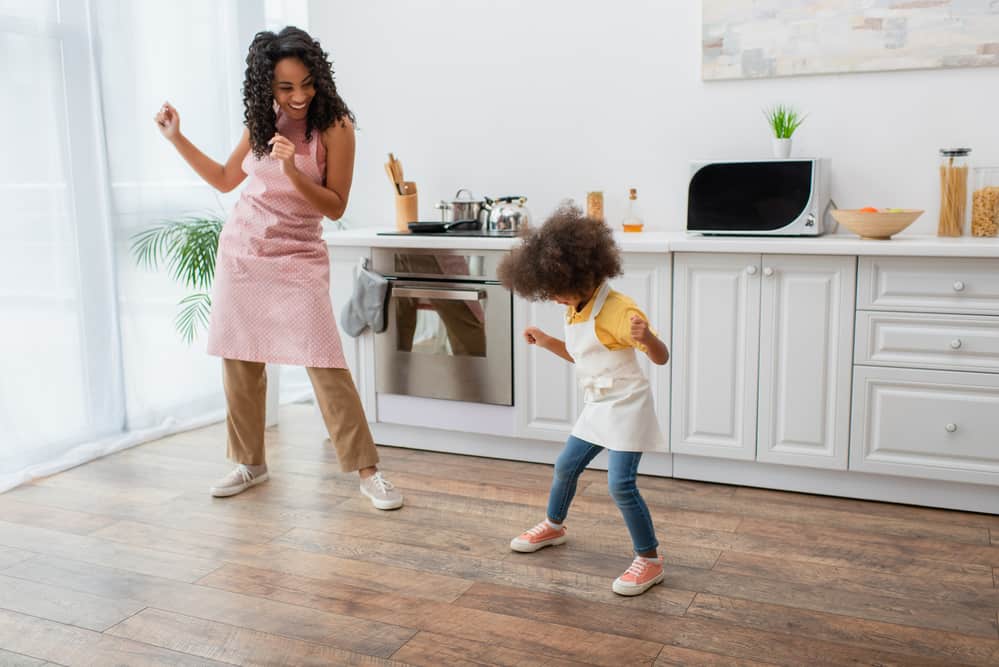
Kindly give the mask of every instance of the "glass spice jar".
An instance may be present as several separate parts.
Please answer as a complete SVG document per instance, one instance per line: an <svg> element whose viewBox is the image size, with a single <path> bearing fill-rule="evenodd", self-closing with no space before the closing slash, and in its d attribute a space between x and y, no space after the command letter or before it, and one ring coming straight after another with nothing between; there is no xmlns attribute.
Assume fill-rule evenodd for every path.
<svg viewBox="0 0 999 667"><path fill-rule="evenodd" d="M972 236L981 237L995 237L999 232L999 167L977 167L972 170L971 220L970 227Z"/></svg>
<svg viewBox="0 0 999 667"><path fill-rule="evenodd" d="M968 172L968 154L972 152L970 148L954 148L952 149L940 149L940 210L938 228L938 236L962 236L968 196L967 192Z"/></svg>
<svg viewBox="0 0 999 667"><path fill-rule="evenodd" d="M589 191L586 196L586 216L596 220L605 221L604 208L604 197L602 191Z"/></svg>

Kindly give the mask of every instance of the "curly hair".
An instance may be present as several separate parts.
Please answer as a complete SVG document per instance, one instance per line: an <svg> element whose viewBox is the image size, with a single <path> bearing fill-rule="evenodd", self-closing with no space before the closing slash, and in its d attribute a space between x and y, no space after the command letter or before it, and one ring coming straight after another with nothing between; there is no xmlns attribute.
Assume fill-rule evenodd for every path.
<svg viewBox="0 0 999 667"><path fill-rule="evenodd" d="M270 31L257 32L249 48L243 87L244 123L248 129L253 154L260 159L268 150L268 142L276 132L276 113L274 109L273 79L275 65L286 57L298 57L310 72L314 82L315 94L308 108L305 138L309 142L313 130L324 131L335 122L355 121L354 116L336 90L331 62L319 42L302 30L289 25L276 34Z"/></svg>
<svg viewBox="0 0 999 667"><path fill-rule="evenodd" d="M604 222L585 216L579 208L569 203L564 203L537 229L528 228L522 237L522 242L501 263L498 270L500 280L504 286L531 301L550 300L557 296L572 296L587 297L605 280L622 274L620 253L611 230Z"/></svg>

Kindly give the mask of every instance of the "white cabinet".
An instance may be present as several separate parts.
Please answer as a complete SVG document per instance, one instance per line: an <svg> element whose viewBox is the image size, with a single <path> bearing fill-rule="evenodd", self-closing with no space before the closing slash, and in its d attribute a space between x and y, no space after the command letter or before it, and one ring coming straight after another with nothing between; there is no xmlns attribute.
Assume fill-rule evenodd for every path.
<svg viewBox="0 0 999 667"><path fill-rule="evenodd" d="M851 382L854 321L855 261L853 257L786 255L764 255L762 264L757 461L840 469L847 469L849 443Z"/></svg>
<svg viewBox="0 0 999 667"><path fill-rule="evenodd" d="M993 259L888 257L862 257L859 270L858 308L864 310L904 311L999 315L999 262Z"/></svg>
<svg viewBox="0 0 999 667"><path fill-rule="evenodd" d="M564 338L565 307L551 302L530 302L515 296L514 301L514 402L517 418L517 435L522 437L558 441L563 441L568 437L580 407L576 386L573 365L565 360L537 346L527 344L523 337L523 330L529 326L536 326L552 336Z"/></svg>
<svg viewBox="0 0 999 667"><path fill-rule="evenodd" d="M678 453L838 469L847 468L855 277L854 257L681 253L674 256L675 309L674 314L671 450Z"/></svg>
<svg viewBox="0 0 999 667"><path fill-rule="evenodd" d="M674 254L674 301L672 349L672 371L671 452L749 460L755 459L756 434L757 370L759 351L760 256L739 254L681 254Z"/></svg>
<svg viewBox="0 0 999 667"><path fill-rule="evenodd" d="M858 366L855 373L853 411L853 435L850 467L860 471L983 484L999 485L999 375L993 374L868 367Z"/></svg>
<svg viewBox="0 0 999 667"><path fill-rule="evenodd" d="M564 338L565 307L552 303L533 303L514 297L514 351L515 402L517 417L517 433L519 437L559 441L565 441L581 409L581 397L576 381L573 365L543 349L528 345L523 340L522 331L531 324L559 338ZM627 253L623 255L623 275L611 280L612 287L633 299L645 312L662 339L668 342L670 334L670 263L666 254ZM650 380L659 418L665 432L669 407L669 368L654 366L644 355L640 355L641 362Z"/></svg>
<svg viewBox="0 0 999 667"><path fill-rule="evenodd" d="M329 247L330 263L330 293L334 316L337 322L345 357L358 390L364 409L369 421L375 421L374 362L374 347L370 328L357 338L353 338L345 333L340 323L340 313L352 296L356 268L362 258L370 258L370 249L365 247L340 247Z"/></svg>
<svg viewBox="0 0 999 667"><path fill-rule="evenodd" d="M999 486L999 330L999 271L994 260L935 258L873 257L861 259L859 274L859 300L853 394L853 412L849 468L860 471Z"/></svg>

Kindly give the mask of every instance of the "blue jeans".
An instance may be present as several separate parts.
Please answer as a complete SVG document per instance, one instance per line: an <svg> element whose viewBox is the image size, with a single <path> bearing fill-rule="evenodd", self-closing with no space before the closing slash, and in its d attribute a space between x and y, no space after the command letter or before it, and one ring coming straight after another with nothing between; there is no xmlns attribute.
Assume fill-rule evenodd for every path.
<svg viewBox="0 0 999 667"><path fill-rule="evenodd" d="M651 552L659 546L649 511L636 486L636 471L642 456L642 452L626 452L609 450L608 484L610 493L622 514L632 539L635 553ZM578 478L589 463L604 449L571 435L556 462L547 511L548 519L561 524L565 519L576 491Z"/></svg>

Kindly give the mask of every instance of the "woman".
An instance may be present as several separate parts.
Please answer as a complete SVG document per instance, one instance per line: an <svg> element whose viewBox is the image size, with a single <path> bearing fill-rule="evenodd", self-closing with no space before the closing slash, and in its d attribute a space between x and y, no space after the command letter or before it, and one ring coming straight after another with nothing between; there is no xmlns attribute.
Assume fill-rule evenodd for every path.
<svg viewBox="0 0 999 667"><path fill-rule="evenodd" d="M361 490L379 510L402 507L402 497L377 469L378 455L354 384L347 368L329 297L329 260L320 225L323 216L339 220L347 205L354 163L354 116L336 91L330 64L318 41L300 29L288 27L278 33L258 32L248 50L243 91L245 130L224 166L205 155L181 133L179 113L166 102L154 117L158 127L185 160L209 185L225 193L250 178L220 235L207 346L208 353L223 358L223 378L227 402L228 455L238 466L211 488L212 496L232 496L268 479L264 447L266 363L306 366L342 471L359 473Z"/></svg>

